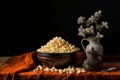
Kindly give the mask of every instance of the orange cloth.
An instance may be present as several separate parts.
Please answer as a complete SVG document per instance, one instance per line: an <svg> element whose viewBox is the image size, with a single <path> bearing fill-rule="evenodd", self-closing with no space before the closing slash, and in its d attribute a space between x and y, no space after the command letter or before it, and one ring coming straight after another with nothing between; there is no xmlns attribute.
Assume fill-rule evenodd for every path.
<svg viewBox="0 0 120 80"><path fill-rule="evenodd" d="M6 61L2 66L0 69L0 80L14 80L16 74L22 72L28 71L34 68L35 64L34 60L33 59L35 58L32 58L36 55L32 52L28 53L26 53L22 55L16 56L14 56Z"/></svg>
<svg viewBox="0 0 120 80"><path fill-rule="evenodd" d="M38 65L37 60L36 54L33 52L29 52L18 56L15 56L7 60L0 69L0 80L120 80L120 63L111 62L105 63L104 62L103 69L108 68L114 66L118 67L118 70L116 71L108 72L92 71L88 71L84 73L76 74L78 73L67 74L65 73L61 74L57 72L48 72L41 70L38 72L36 73L32 70ZM83 52L79 52L78 54L77 52L76 64L79 65L80 65L82 61L85 57Z"/></svg>

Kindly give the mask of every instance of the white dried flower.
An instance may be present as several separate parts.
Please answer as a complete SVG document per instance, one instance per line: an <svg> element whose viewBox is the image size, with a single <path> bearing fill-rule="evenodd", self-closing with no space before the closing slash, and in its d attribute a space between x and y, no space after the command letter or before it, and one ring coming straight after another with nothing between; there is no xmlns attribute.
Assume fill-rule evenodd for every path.
<svg viewBox="0 0 120 80"><path fill-rule="evenodd" d="M99 17L99 13L97 12L95 12L95 17Z"/></svg>
<svg viewBox="0 0 120 80"><path fill-rule="evenodd" d="M102 21L101 24L98 23L99 21L98 22L99 18L103 15L101 13L103 12L100 10L96 12L95 11L94 15L92 15L87 19L89 20L85 20L85 19L84 17L84 22L82 16L78 19L80 24L81 23L82 23L78 29L79 32L78 35L84 37L84 38L87 37L94 37L101 38L105 35L100 34L100 31L104 29L102 28L108 28L106 29L110 28L108 26L108 22ZM84 29L83 27L84 25ZM80 21L81 21L81 22L80 23ZM86 28L85 29L85 27L86 27Z"/></svg>
<svg viewBox="0 0 120 80"><path fill-rule="evenodd" d="M102 10L99 10L98 13L101 14L102 12Z"/></svg>
<svg viewBox="0 0 120 80"><path fill-rule="evenodd" d="M101 27L110 28L108 26L108 22L102 22L102 23Z"/></svg>
<svg viewBox="0 0 120 80"><path fill-rule="evenodd" d="M83 25L81 25L78 29L78 31L81 31L83 29Z"/></svg>
<svg viewBox="0 0 120 80"><path fill-rule="evenodd" d="M92 27L88 28L90 27L86 28L86 32L89 34L94 34L94 29L92 25L90 26Z"/></svg>
<svg viewBox="0 0 120 80"><path fill-rule="evenodd" d="M95 17L92 15L89 19L88 17L88 21L91 23L93 23L95 21Z"/></svg>
<svg viewBox="0 0 120 80"><path fill-rule="evenodd" d="M85 19L85 17L80 16L77 21L78 24L83 23Z"/></svg>
<svg viewBox="0 0 120 80"><path fill-rule="evenodd" d="M78 35L85 37L86 31L87 30L83 29L79 31Z"/></svg>
<svg viewBox="0 0 120 80"><path fill-rule="evenodd" d="M97 32L97 33L96 37L99 38L103 38L105 36L99 33L101 32Z"/></svg>
<svg viewBox="0 0 120 80"><path fill-rule="evenodd" d="M97 13L96 11L94 15L97 19L98 18L103 15L101 14L102 12L100 9Z"/></svg>

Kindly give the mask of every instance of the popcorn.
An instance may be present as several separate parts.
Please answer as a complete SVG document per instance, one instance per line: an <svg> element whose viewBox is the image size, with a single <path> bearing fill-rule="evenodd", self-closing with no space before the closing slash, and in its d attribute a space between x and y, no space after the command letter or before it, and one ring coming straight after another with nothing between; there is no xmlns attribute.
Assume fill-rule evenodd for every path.
<svg viewBox="0 0 120 80"><path fill-rule="evenodd" d="M55 72L54 71L61 73L60 74L64 73L69 74L75 73L80 74L81 73L85 73L87 71L85 69L80 67L68 66L67 68L59 69L58 69L53 66L52 68L48 68L47 66L45 67L40 66L42 65L39 65L32 71L37 72L42 69L44 69L42 70L49 72L47 71L51 72ZM39 70L39 66L43 67L40 69Z"/></svg>
<svg viewBox="0 0 120 80"><path fill-rule="evenodd" d="M66 42L63 38L62 40L62 37L56 37L58 36L55 37L51 40L49 42L48 41L46 45L41 46L41 48L37 49L38 52L42 52L51 53L71 53L77 51L81 50L80 49L80 48L74 46L76 45L73 45L67 41Z"/></svg>

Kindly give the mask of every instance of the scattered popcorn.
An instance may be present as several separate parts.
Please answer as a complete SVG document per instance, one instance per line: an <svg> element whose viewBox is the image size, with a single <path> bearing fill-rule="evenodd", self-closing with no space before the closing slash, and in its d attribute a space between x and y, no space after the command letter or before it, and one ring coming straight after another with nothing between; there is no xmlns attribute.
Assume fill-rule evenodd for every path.
<svg viewBox="0 0 120 80"><path fill-rule="evenodd" d="M51 70L47 67L43 69L45 70L43 71L49 71Z"/></svg>
<svg viewBox="0 0 120 80"><path fill-rule="evenodd" d="M77 70L77 74L81 73L81 71L79 70Z"/></svg>
<svg viewBox="0 0 120 80"><path fill-rule="evenodd" d="M37 68L33 70L35 71L33 72L38 72L38 68Z"/></svg>
<svg viewBox="0 0 120 80"><path fill-rule="evenodd" d="M49 42L48 41L46 45L41 46L41 48L37 49L38 52L42 52L51 53L71 53L77 51L81 50L80 49L80 48L74 46L76 45L73 45L67 41L66 42L63 38L62 40L62 37L56 37L58 36L55 37L51 40Z"/></svg>
<svg viewBox="0 0 120 80"><path fill-rule="evenodd" d="M64 72L62 71L64 70L60 69L58 70L60 74Z"/></svg>
<svg viewBox="0 0 120 80"><path fill-rule="evenodd" d="M83 72L85 72L87 71L83 68L82 67L81 72L85 73Z"/></svg>
<svg viewBox="0 0 120 80"><path fill-rule="evenodd" d="M46 66L47 67L42 67L43 66L39 65L32 71L37 72L42 69L44 69L42 70L49 72L47 71L52 72L56 71L60 73L60 74L65 73L70 74L75 73L80 74L81 73L85 73L87 71L83 68L79 67L69 66L67 68L59 69L54 68L56 67L49 68ZM41 66L42 68L40 70L39 66Z"/></svg>
<svg viewBox="0 0 120 80"><path fill-rule="evenodd" d="M42 69L44 68L40 65L38 65L39 70L40 69Z"/></svg>

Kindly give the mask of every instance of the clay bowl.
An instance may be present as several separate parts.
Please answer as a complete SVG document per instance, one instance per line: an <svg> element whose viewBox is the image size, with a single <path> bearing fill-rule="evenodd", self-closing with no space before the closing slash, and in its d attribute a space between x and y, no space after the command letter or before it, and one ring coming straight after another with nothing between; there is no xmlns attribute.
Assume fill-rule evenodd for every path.
<svg viewBox="0 0 120 80"><path fill-rule="evenodd" d="M37 52L37 57L40 64L51 68L51 67L55 66L53 67L60 68L64 68L69 66L70 65L75 65L76 56L76 52L70 53L47 53L41 52Z"/></svg>

